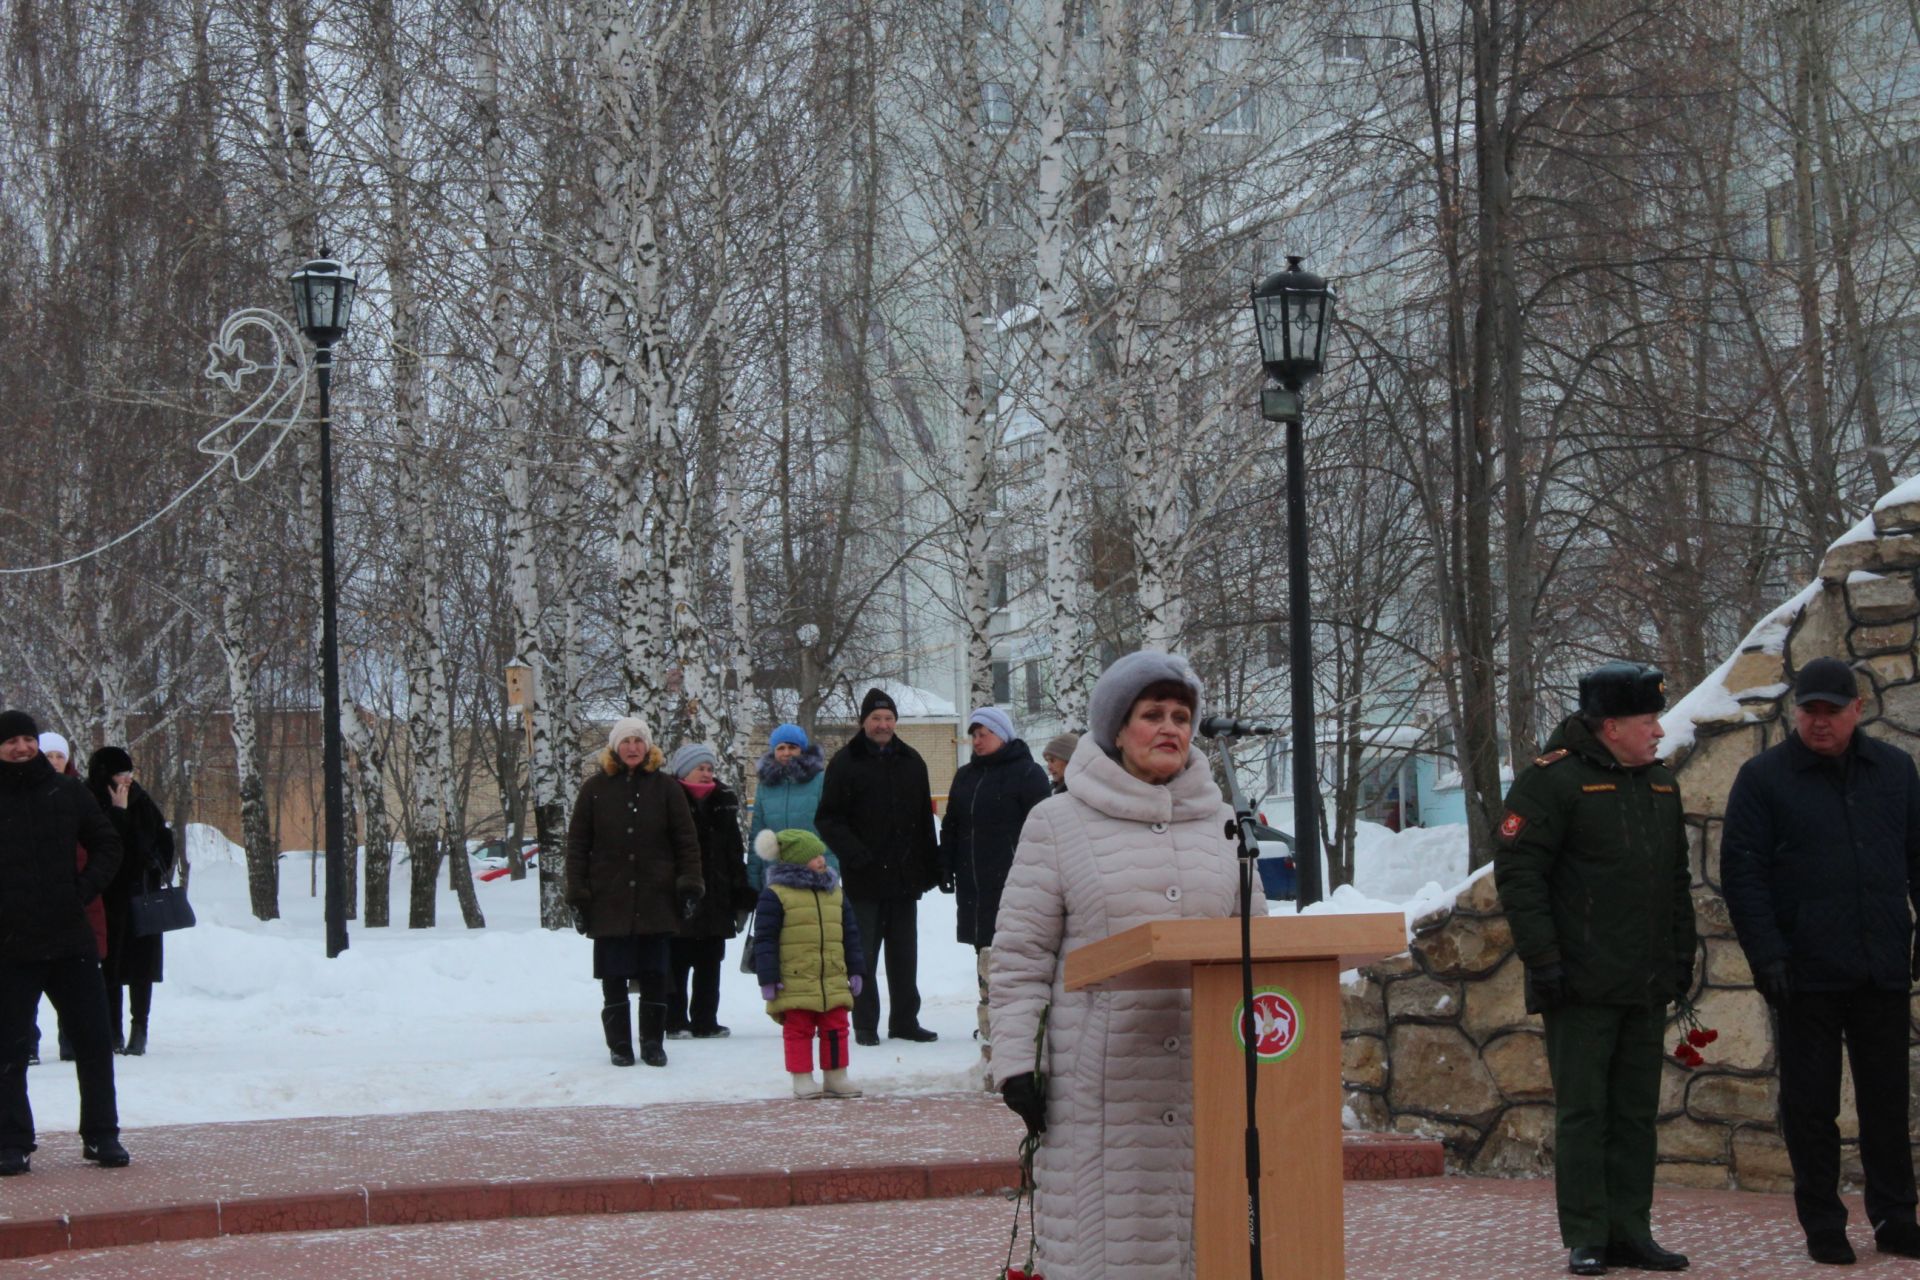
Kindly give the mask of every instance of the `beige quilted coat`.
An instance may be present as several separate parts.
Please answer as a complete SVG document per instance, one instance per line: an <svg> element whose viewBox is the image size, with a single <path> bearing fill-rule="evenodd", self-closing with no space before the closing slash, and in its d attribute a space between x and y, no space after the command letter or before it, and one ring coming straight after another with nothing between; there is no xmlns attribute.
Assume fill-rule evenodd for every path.
<svg viewBox="0 0 1920 1280"><path fill-rule="evenodd" d="M1197 750L1172 782L1157 787L1131 777L1086 736L1068 764L1065 793L1041 802L1026 822L998 914L991 958L990 1001L994 1083L1036 1068L1035 1032L1048 1006L1046 1057L1048 1129L1036 1159L1038 1267L1050 1280L1169 1280L1193 1276L1190 1033L1187 991L1067 993L1061 985L1066 952L1143 922L1176 917L1227 917L1238 908L1237 862L1225 830L1232 817ZM1265 899L1255 880L1254 914L1265 914Z"/></svg>

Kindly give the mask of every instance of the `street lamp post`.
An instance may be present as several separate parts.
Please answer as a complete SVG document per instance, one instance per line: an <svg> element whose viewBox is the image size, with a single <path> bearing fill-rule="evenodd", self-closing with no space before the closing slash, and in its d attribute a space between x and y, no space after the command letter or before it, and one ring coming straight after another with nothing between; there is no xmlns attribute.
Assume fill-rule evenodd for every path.
<svg viewBox="0 0 1920 1280"><path fill-rule="evenodd" d="M1333 290L1324 279L1302 268L1300 257L1289 255L1287 270L1270 274L1252 288L1251 299L1263 363L1280 387L1263 387L1261 401L1263 418L1286 424L1290 639L1290 671L1297 899L1301 907L1322 900L1320 820L1314 716L1303 436L1303 388L1323 370L1326 334L1332 317Z"/></svg>
<svg viewBox="0 0 1920 1280"><path fill-rule="evenodd" d="M323 767L325 798L325 891L326 955L333 959L348 947L345 912L347 899L344 776L344 750L340 721L340 686L337 621L334 512L332 482L330 386L334 344L346 335L356 281L337 262L323 257L307 263L290 277L297 326L316 347L315 365L320 395L321 577L323 696Z"/></svg>

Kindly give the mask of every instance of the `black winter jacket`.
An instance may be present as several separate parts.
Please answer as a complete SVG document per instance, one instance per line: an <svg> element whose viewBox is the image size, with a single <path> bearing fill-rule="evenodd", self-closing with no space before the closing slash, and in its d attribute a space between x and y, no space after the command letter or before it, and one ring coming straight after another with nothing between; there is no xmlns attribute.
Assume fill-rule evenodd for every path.
<svg viewBox="0 0 1920 1280"><path fill-rule="evenodd" d="M1027 815L1034 806L1052 794L1052 785L1044 769L1033 760L1026 742L1016 739L988 756L976 756L956 772L940 834L940 854L943 873L953 878L957 902L957 940L978 947L991 947L1001 895Z"/></svg>
<svg viewBox="0 0 1920 1280"><path fill-rule="evenodd" d="M133 897L156 888L167 879L176 855L174 836L157 804L137 781L130 785L126 809L117 808L90 782L89 789L122 840L122 855L119 870L103 892L109 946L103 961L103 973L110 984L159 981L163 978L163 934L138 937L131 931L130 904Z"/></svg>
<svg viewBox="0 0 1920 1280"><path fill-rule="evenodd" d="M929 777L924 760L896 736L884 752L861 732L835 755L826 770L814 824L820 837L839 857L846 895L858 899L915 899L939 883L939 870Z"/></svg>
<svg viewBox="0 0 1920 1280"><path fill-rule="evenodd" d="M743 839L739 825L739 803L736 794L724 785L717 785L703 798L698 798L689 790L687 794L701 851L701 871L705 889L693 919L680 923L680 937L707 939L734 937L736 913L754 908L758 896L748 883Z"/></svg>
<svg viewBox="0 0 1920 1280"><path fill-rule="evenodd" d="M113 879L122 858L121 841L82 781L57 774L43 755L20 764L0 762L0 960L17 962L99 956L97 944L83 908ZM88 848L86 869L76 871L76 845Z"/></svg>
<svg viewBox="0 0 1920 1280"><path fill-rule="evenodd" d="M1855 732L1844 757L1830 759L1812 751L1794 735L1743 764L1731 789L1721 845L1723 892L1735 930L1752 968L1758 971L1779 960L1787 960L1792 987L1805 990L1908 989L1916 910L1920 910L1920 779L1913 760L1897 748Z"/></svg>

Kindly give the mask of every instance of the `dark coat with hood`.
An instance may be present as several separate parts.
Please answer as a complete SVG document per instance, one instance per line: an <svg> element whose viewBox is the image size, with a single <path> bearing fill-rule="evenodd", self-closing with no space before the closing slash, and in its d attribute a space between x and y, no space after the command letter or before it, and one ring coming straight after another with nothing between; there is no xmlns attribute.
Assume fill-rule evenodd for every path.
<svg viewBox="0 0 1920 1280"><path fill-rule="evenodd" d="M883 749L861 732L836 753L827 768L815 820L818 835L838 857L847 895L855 899L915 899L939 883L939 865L928 770L920 755L897 736Z"/></svg>
<svg viewBox="0 0 1920 1280"><path fill-rule="evenodd" d="M123 856L119 836L82 781L56 773L43 754L21 763L0 762L0 963L98 957L97 943L84 909L111 881ZM86 867L76 868L76 847L84 844L88 854Z"/></svg>
<svg viewBox="0 0 1920 1280"><path fill-rule="evenodd" d="M103 964L104 981L112 985L163 980L163 935L136 936L131 929L130 904L134 896L153 890L166 881L176 856L174 836L155 800L136 782L130 784L126 809L115 808L106 789L112 774L100 778L90 769L87 786L121 838L123 852L119 868L102 895L106 914L107 947Z"/></svg>
<svg viewBox="0 0 1920 1280"><path fill-rule="evenodd" d="M1843 756L1829 759L1809 749L1796 734L1744 763L1732 785L1721 844L1724 897L1741 945L1754 971L1785 960L1792 988L1801 990L1908 989L1920 896L1920 779L1913 760L1901 750L1855 731Z"/></svg>
<svg viewBox="0 0 1920 1280"><path fill-rule="evenodd" d="M1496 885L1521 959L1528 967L1562 964L1571 1002L1606 1005L1661 1005L1674 998L1693 972L1697 937L1690 890L1691 872L1679 788L1672 772L1657 762L1638 768L1625 768L1576 716L1558 726L1542 756L1518 775L1507 796L1507 814L1496 837Z"/></svg>
<svg viewBox="0 0 1920 1280"><path fill-rule="evenodd" d="M976 755L956 772L940 834L940 855L943 874L951 877L956 892L958 941L982 948L991 946L1001 895L1028 812L1053 792L1045 769L1033 760L1026 742L1016 738L988 756Z"/></svg>
<svg viewBox="0 0 1920 1280"><path fill-rule="evenodd" d="M758 896L748 883L744 846L739 825L739 801L735 793L719 782L703 799L687 791L701 852L701 871L705 889L694 918L680 923L678 936L697 939L730 938L736 935L736 914L754 908Z"/></svg>
<svg viewBox="0 0 1920 1280"><path fill-rule="evenodd" d="M599 755L599 771L582 785L575 802L564 847L566 901L586 912L588 936L597 939L675 933L680 923L678 896L684 892L704 892L700 844L686 790L662 768L664 757L655 746L637 768L628 769L610 747Z"/></svg>

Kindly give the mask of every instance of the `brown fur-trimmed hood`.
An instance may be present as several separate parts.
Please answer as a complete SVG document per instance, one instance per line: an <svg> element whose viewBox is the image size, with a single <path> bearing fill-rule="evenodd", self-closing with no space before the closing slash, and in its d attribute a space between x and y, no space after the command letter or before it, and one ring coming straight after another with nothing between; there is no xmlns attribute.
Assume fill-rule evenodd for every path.
<svg viewBox="0 0 1920 1280"><path fill-rule="evenodd" d="M590 761L587 776L592 776L594 772L592 765L597 763L598 771L609 776L614 776L626 771L626 767L619 759L613 748L609 747L600 750ZM650 746L647 755L639 767L641 772L655 772L663 767L665 756L658 746Z"/></svg>

